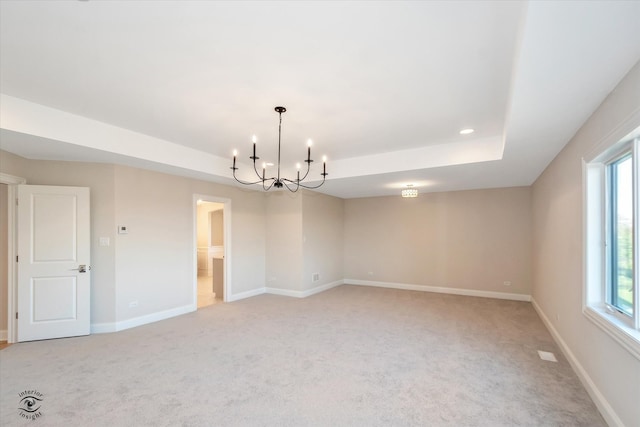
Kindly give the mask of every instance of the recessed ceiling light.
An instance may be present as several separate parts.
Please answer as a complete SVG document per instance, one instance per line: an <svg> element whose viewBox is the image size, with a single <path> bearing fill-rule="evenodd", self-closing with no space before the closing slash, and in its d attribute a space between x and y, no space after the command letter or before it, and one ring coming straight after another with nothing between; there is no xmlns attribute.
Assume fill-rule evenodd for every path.
<svg viewBox="0 0 640 427"><path fill-rule="evenodd" d="M467 129L462 129L459 133L463 135L470 134L474 132L474 129L470 128L465 128Z"/></svg>

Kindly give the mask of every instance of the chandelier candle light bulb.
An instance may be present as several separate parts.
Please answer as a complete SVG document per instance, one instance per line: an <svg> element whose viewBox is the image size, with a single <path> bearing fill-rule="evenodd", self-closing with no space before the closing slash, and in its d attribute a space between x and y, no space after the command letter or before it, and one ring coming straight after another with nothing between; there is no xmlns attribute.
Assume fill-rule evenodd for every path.
<svg viewBox="0 0 640 427"><path fill-rule="evenodd" d="M286 187L290 192L296 192L301 187L309 189L313 189L318 188L324 184L327 175L326 168L327 157L323 155L323 170L321 174L322 180L318 185L306 185L301 183L307 178L310 171L312 162L311 151L312 140L308 138L307 145L307 159L303 162L307 163L307 169L304 176L300 177L300 163L296 163L297 175L296 179L288 179L281 176L281 167L280 163L281 155L281 141L282 113L286 112L286 107L278 106L274 109L279 115L278 150L277 176L266 178L266 169L267 163L263 163L262 177L258 172L256 168L256 160L260 158L256 154L256 145L257 139L256 135L252 135L253 149L253 154L250 158L253 162L254 166L254 170L259 180L254 182L249 182L241 180L235 175L238 168L236 165L237 149L233 153L233 164L231 168L233 172L233 176L236 181L245 185L262 184L264 190L267 191L273 187L278 188Z"/></svg>
<svg viewBox="0 0 640 427"><path fill-rule="evenodd" d="M256 157L256 145L257 139L256 135L254 135L252 136L253 148L253 156L251 157L254 161L259 158Z"/></svg>

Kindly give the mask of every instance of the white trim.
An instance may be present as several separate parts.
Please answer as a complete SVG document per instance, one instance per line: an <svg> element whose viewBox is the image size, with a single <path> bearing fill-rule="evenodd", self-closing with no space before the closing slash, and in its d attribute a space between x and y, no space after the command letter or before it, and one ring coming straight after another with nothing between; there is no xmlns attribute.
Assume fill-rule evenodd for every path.
<svg viewBox="0 0 640 427"><path fill-rule="evenodd" d="M628 136L637 128L640 123L640 107L631 112L631 113L609 132L605 135L585 154L584 159L589 164L604 154L606 157L606 152L615 144Z"/></svg>
<svg viewBox="0 0 640 427"><path fill-rule="evenodd" d="M290 290L287 289L273 288L266 287L265 289L264 287L265 293L275 295L291 297L298 298L302 298L302 291Z"/></svg>
<svg viewBox="0 0 640 427"><path fill-rule="evenodd" d="M132 328L167 319L195 311L191 304L150 314L117 322L91 324L91 333L105 333L116 332Z"/></svg>
<svg viewBox="0 0 640 427"><path fill-rule="evenodd" d="M597 407L599 411L609 426L624 427L624 424L601 392L565 342L544 313L541 308L533 298L531 301L534 308L567 359L580 380Z"/></svg>
<svg viewBox="0 0 640 427"><path fill-rule="evenodd" d="M302 292L302 298L307 297L333 288L344 284L344 280L342 279L340 280L339 280L322 285L303 291Z"/></svg>
<svg viewBox="0 0 640 427"><path fill-rule="evenodd" d="M590 161L582 159L582 189L583 203L582 207L583 223L583 287L582 312L586 318L597 326L636 358L640 360L640 332L639 328L640 316L637 311L640 306L639 292L634 292L636 314L631 322L619 314L607 311L607 283L606 274L608 258L606 252L607 238L609 234L606 207L608 205L606 185L606 164L628 149L633 140L634 172L634 193L637 193L639 177L637 173L639 148L637 137L631 140L632 132L636 132L639 128L640 112L634 116L634 130L628 131L627 126L620 128L626 133L617 140L603 139L598 145L600 152L592 152L589 157ZM638 265L638 260L640 243L637 233L634 233L634 265ZM638 199L634 195L634 224L638 224L639 220L637 216L639 212ZM636 286L639 280L637 269L634 273Z"/></svg>
<svg viewBox="0 0 640 427"><path fill-rule="evenodd" d="M626 323L618 319L617 316L610 314L604 309L599 309L593 306L588 306L583 308L583 314L591 321L609 335L624 348L628 351L636 358L640 360L640 331L633 329Z"/></svg>
<svg viewBox="0 0 640 427"><path fill-rule="evenodd" d="M227 298L226 302L232 302L244 299L263 294L266 292L266 288L262 287L264 288L260 288L248 291L242 292L238 294L231 295Z"/></svg>
<svg viewBox="0 0 640 427"><path fill-rule="evenodd" d="M16 185L22 185L27 183L25 178L20 177L0 172L0 183L7 185L7 205L8 209L7 214L7 256L8 260L7 269L7 331L5 331L4 339L9 343L15 343L17 340L17 324L14 313L16 312L17 302L17 288L15 259L17 252L16 237L17 239L17 222L15 204L16 196Z"/></svg>
<svg viewBox="0 0 640 427"><path fill-rule="evenodd" d="M15 185L26 184L26 179L21 177L16 176L0 172L0 183L10 185Z"/></svg>
<svg viewBox="0 0 640 427"><path fill-rule="evenodd" d="M279 295L292 297L299 298L305 298L330 289L344 284L344 280L338 280L303 291L289 290L277 288L265 288L265 292L269 294Z"/></svg>
<svg viewBox="0 0 640 427"><path fill-rule="evenodd" d="M0 341L7 341L7 330L0 330Z"/></svg>
<svg viewBox="0 0 640 427"><path fill-rule="evenodd" d="M342 283L350 285L368 286L427 292L479 297L531 302L531 295L525 294L505 293L501 292L474 290L468 289L441 287L401 283L370 281L351 279L344 279Z"/></svg>
<svg viewBox="0 0 640 427"><path fill-rule="evenodd" d="M95 323L91 324L90 329L90 334L111 333L116 332L118 331L116 322L109 322L107 323Z"/></svg>

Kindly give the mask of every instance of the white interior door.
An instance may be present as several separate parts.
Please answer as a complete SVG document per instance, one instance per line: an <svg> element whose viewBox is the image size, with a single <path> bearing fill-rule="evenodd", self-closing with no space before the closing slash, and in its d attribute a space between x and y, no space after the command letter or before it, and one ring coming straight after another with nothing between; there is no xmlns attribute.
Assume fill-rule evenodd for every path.
<svg viewBox="0 0 640 427"><path fill-rule="evenodd" d="M17 240L18 252L17 274L18 286L18 309L17 332L18 341L24 341L86 335L90 333L90 219L89 188L27 185L18 185L18 234Z"/></svg>

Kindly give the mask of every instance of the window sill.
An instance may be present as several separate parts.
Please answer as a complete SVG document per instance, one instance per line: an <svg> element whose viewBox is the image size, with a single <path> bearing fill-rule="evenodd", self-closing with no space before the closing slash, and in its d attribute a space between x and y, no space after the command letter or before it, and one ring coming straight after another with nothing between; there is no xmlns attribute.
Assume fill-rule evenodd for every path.
<svg viewBox="0 0 640 427"><path fill-rule="evenodd" d="M636 358L640 360L640 331L635 330L608 312L603 308L589 306L584 308L583 312L585 316L618 342Z"/></svg>

